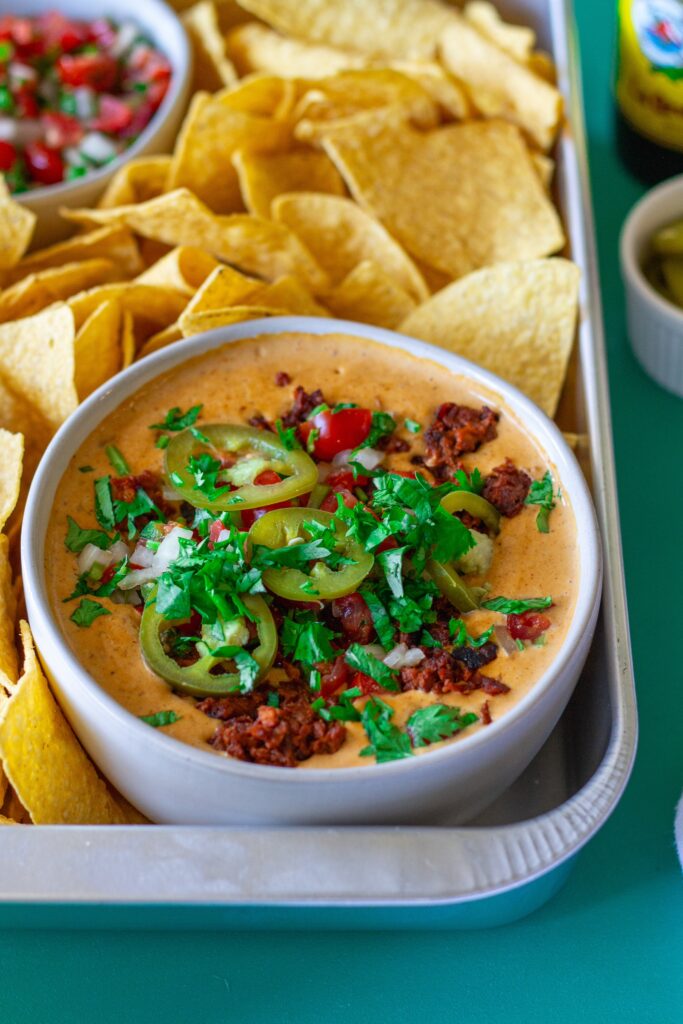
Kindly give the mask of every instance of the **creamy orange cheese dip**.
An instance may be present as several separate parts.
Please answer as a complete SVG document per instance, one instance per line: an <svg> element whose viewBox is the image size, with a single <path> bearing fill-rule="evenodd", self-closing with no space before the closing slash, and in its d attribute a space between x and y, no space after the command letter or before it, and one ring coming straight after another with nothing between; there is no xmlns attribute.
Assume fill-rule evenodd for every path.
<svg viewBox="0 0 683 1024"><path fill-rule="evenodd" d="M314 336L294 333L240 341L193 359L139 390L102 422L75 454L59 486L47 538L46 567L53 612L67 641L88 673L116 700L137 717L172 710L180 717L162 730L181 741L209 751L217 722L196 708L196 700L173 692L167 683L147 667L139 646L140 614L133 607L104 601L111 613L98 618L87 628L79 628L70 618L74 604L64 602L77 580L76 556L65 547L68 514L83 528L99 528L93 512L93 479L112 472L104 449L113 444L123 453L133 473L162 469L163 453L155 448L149 425L163 420L169 408L203 405L200 423L240 423L259 412L273 422L289 406L291 389L300 383L309 391L320 387L329 403L351 401L374 410L389 410L401 427L397 434L411 443L410 452L388 455L385 465L391 469L414 469L409 456L423 452L422 437L441 403L448 401L476 407L486 404L500 414L496 438L462 459L468 473L476 466L484 476L508 457L537 481L550 469L555 488L564 491L555 469L522 424L490 393L435 363L367 340L339 335ZM486 578L467 576L468 585L489 584L490 594L516 598L552 595L553 604L543 647L529 644L508 654L499 646L498 655L483 671L510 686L509 692L489 699L483 692L438 694L419 691L380 694L395 710L394 724L402 727L415 709L439 702L481 715L485 700L495 722L522 699L554 661L571 620L579 583L576 526L571 508L562 495L550 516L550 533L540 533L536 526L537 508L529 507L513 518L503 520L500 534L494 538L494 558ZM316 755L300 764L304 769L370 765L373 760L359 755L368 742L360 722L348 722L346 742L335 754ZM491 624L505 624L505 616L482 608L463 616L469 632L477 636ZM422 432L414 436L401 426L406 418L422 424ZM287 371L292 385L286 389L276 384L276 372ZM487 727L479 721L447 743ZM433 748L423 746L414 752L419 755ZM88 465L94 472L78 471Z"/></svg>

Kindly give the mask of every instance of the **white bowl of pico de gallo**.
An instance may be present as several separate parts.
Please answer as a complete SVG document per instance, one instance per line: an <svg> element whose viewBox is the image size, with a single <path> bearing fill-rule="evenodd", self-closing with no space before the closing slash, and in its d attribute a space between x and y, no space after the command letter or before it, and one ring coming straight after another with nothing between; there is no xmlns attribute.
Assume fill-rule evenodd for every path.
<svg viewBox="0 0 683 1024"><path fill-rule="evenodd" d="M38 215L32 245L41 247L69 234L70 226L59 216L59 207L92 205L120 166L134 157L167 151L172 145L187 103L191 71L191 52L184 29L173 11L160 0L121 0L94 8L87 0L18 0L0 14L0 168L11 195Z"/></svg>
<svg viewBox="0 0 683 1024"><path fill-rule="evenodd" d="M21 534L24 587L31 628L52 685L80 740L106 777L152 821L188 824L303 825L467 821L512 783L546 741L571 695L588 653L599 608L603 559L595 516L585 478L557 427L527 398L504 381L449 352L377 327L319 318L283 317L245 323L189 338L146 358L92 394L59 431L34 475Z"/></svg>

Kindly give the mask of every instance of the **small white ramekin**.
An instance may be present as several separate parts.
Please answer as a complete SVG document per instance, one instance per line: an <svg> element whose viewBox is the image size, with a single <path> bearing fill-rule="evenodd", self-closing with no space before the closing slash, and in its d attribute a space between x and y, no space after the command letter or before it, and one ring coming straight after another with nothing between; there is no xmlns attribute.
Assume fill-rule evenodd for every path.
<svg viewBox="0 0 683 1024"><path fill-rule="evenodd" d="M497 797L526 767L549 736L570 697L588 655L600 602L602 571L601 545L594 511L583 473L557 426L523 394L494 375L441 348L372 326L329 319L294 316L244 322L186 339L145 358L111 380L90 396L58 431L37 469L27 502L22 531L22 568L28 614L39 653L63 708L87 751L116 788L153 821L182 824L263 824L278 825L369 824L428 821L447 811L451 820L467 821ZM445 388L452 373L461 374L492 395L497 407L507 409L538 442L561 482L577 524L576 573L579 581L576 605L566 636L553 664L510 712L484 729L422 756L383 764L341 769L289 769L242 762L192 747L145 725L108 695L82 667L60 630L50 607L46 580L45 539L56 491L75 451L103 419L143 385L150 387L159 376L200 354L236 341L291 331L319 335L337 333L366 338L392 349L403 351L443 366Z"/></svg>
<svg viewBox="0 0 683 1024"><path fill-rule="evenodd" d="M667 181L648 192L632 209L623 226L620 241L621 270L626 293L628 332L634 354L646 372L663 387L683 397L683 310L668 301L653 288L644 275L642 265L652 235L659 229L683 217L683 174Z"/></svg>
<svg viewBox="0 0 683 1024"><path fill-rule="evenodd" d="M21 193L15 198L38 215L31 248L39 248L67 237L73 230L73 226L59 215L59 207L93 206L115 173L127 162L137 157L167 152L172 148L188 102L192 69L192 53L185 30L173 10L162 0L108 0L103 4L94 4L89 0L13 0L12 13L18 16L34 16L55 8L68 17L85 20L109 16L118 22L129 20L137 24L172 64L173 74L169 88L157 112L132 146L110 163L79 179Z"/></svg>

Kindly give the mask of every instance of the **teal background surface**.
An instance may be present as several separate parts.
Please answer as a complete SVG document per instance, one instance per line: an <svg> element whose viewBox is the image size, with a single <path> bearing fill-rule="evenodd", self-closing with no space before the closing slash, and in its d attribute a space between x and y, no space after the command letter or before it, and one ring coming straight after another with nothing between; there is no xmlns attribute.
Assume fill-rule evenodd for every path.
<svg viewBox="0 0 683 1024"><path fill-rule="evenodd" d="M575 0L581 40L592 181L602 277L628 591L641 725L640 748L632 780L614 816L581 855L562 892L541 910L513 926L470 932L215 932L0 931L0 1021L4 1024L144 1022L223 1024L338 1024L441 1022L609 1022L667 1024L683 1021L683 881L673 846L673 815L683 782L683 716L680 712L680 586L683 552L677 538L683 495L683 402L658 388L637 366L627 345L617 254L618 233L625 214L643 190L618 163L613 142L610 88L615 6L605 0Z"/></svg>

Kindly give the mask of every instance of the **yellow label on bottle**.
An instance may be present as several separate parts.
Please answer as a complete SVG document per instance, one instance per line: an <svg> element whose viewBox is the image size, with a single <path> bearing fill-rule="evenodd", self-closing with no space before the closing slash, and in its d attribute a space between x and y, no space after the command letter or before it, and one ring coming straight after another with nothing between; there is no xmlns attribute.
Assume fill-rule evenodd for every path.
<svg viewBox="0 0 683 1024"><path fill-rule="evenodd" d="M617 100L624 115L641 134L668 147L683 150L683 2L679 0L619 0L619 59L616 88Z"/></svg>

